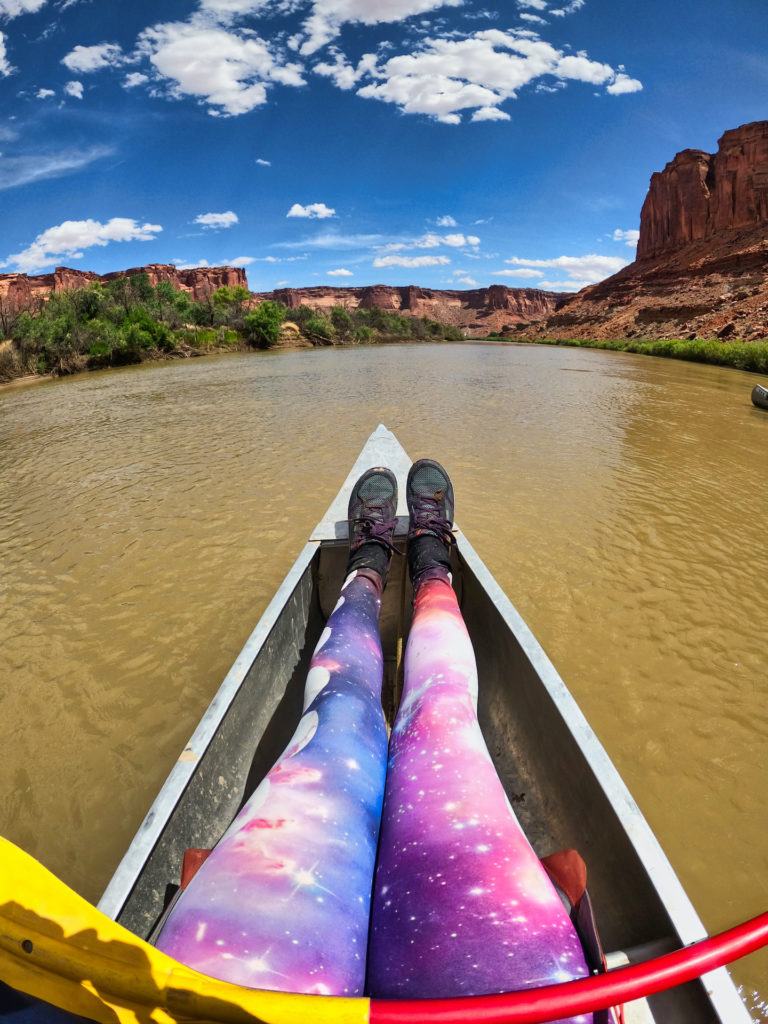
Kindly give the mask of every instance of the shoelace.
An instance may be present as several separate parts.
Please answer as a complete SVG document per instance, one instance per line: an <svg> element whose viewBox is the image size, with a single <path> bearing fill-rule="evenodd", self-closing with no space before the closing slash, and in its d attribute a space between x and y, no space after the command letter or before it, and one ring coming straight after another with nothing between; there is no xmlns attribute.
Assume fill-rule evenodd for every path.
<svg viewBox="0 0 768 1024"><path fill-rule="evenodd" d="M351 521L352 527L360 527L362 536L355 546L358 547L371 540L376 540L391 552L396 553L396 549L390 538L396 524L396 519L383 519L384 505L368 503L365 507L367 513L355 518ZM374 517L377 512L379 517Z"/></svg>
<svg viewBox="0 0 768 1024"><path fill-rule="evenodd" d="M449 547L455 543L452 524L442 515L440 503L437 499L432 498L427 495L418 495L415 500L412 517L411 532L415 536L425 533L433 533Z"/></svg>

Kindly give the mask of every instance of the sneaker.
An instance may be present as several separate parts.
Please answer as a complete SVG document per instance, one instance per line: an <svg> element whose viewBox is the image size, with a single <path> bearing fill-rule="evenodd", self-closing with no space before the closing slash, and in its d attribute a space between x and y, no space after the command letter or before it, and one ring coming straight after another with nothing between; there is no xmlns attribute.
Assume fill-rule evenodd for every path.
<svg viewBox="0 0 768 1024"><path fill-rule="evenodd" d="M454 498L453 486L446 471L437 461L423 458L412 465L407 480L407 502L410 518L408 537L408 560L412 583L427 569L441 566L449 573L451 568L450 547L455 541L453 534Z"/></svg>
<svg viewBox="0 0 768 1024"><path fill-rule="evenodd" d="M347 572L363 568L373 569L385 579L394 547L393 540L396 524L397 496L397 479L390 470L383 467L375 467L365 472L353 487L348 508L350 555Z"/></svg>

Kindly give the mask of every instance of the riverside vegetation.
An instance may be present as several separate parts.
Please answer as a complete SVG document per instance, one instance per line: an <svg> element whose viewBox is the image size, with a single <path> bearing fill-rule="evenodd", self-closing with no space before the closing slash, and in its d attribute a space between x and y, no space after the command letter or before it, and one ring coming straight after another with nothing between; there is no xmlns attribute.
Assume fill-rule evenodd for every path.
<svg viewBox="0 0 768 1024"><path fill-rule="evenodd" d="M279 344L287 318L295 324L299 334L315 345L354 344L391 340L460 340L463 334L455 327L377 309L333 307L327 315L304 306L292 310L274 301L264 301L255 306L246 287L222 287L200 302L165 281L155 286L142 274L51 295L46 301L24 307L0 307L0 336L10 339L0 346L0 382L28 374L64 375L86 369L125 365L155 359L251 347L267 349Z"/></svg>
<svg viewBox="0 0 768 1024"><path fill-rule="evenodd" d="M614 339L610 340L590 339L521 338L517 343L611 350L704 363L759 373L768 374L768 341L747 342L736 340L689 340L675 339L653 340ZM507 335L490 334L490 339L516 342L514 338Z"/></svg>

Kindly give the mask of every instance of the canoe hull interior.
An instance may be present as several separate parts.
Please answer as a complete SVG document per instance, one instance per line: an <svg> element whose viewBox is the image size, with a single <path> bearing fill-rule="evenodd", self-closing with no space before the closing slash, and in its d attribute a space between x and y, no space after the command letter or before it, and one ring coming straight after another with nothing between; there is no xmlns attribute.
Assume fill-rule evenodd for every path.
<svg viewBox="0 0 768 1024"><path fill-rule="evenodd" d="M587 862L590 888L606 950L639 960L702 938L705 932L666 857L617 773L550 661L460 530L454 556L454 584L476 653L479 673L479 717L486 741L511 803L539 856L570 847L578 849ZM304 681L312 653L339 593L348 554L343 527L344 487L281 585L172 771L103 896L100 909L143 938L149 937L179 876L184 851L191 847L212 848L287 744L301 715ZM649 1000L653 1017L638 1018L658 1024L749 1024L750 1018L724 969ZM382 604L381 629L385 663L383 705L391 723L398 701L403 643L409 628L411 596L405 558L394 558ZM369 465L391 465L403 479L409 461L392 434L382 427L372 436L347 481Z"/></svg>
<svg viewBox="0 0 768 1024"><path fill-rule="evenodd" d="M662 938L679 945L677 930L614 810L535 668L477 577L459 554L456 559L456 585L477 656L480 688L479 715L486 741L508 795L539 856L567 847L577 847L587 861L591 890L606 948L628 950ZM116 916L119 922L141 937L148 937L163 909L169 886L176 885L185 848L213 846L288 742L301 714L304 680L312 652L340 589L347 552L345 544L320 544L302 572L285 605L167 820L133 887ZM409 625L410 589L404 582L405 559L395 560L382 609L382 633L385 656L384 706L391 721L398 690L398 634ZM655 1018L669 1024L718 1021L700 983L693 983L651 1000Z"/></svg>

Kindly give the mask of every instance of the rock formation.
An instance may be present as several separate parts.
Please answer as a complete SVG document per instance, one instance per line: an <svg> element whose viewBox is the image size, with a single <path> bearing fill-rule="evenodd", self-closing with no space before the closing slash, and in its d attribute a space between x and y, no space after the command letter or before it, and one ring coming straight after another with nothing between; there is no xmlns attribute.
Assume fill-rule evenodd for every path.
<svg viewBox="0 0 768 1024"><path fill-rule="evenodd" d="M502 285L466 290L440 290L412 286L398 287L382 285L340 288L326 287L283 289L256 295L259 300L271 299L292 308L307 306L320 310L329 310L333 305L351 308L379 309L417 317L424 317L460 328L469 335L480 336L519 324L528 324L553 313L568 296L530 288L512 288Z"/></svg>
<svg viewBox="0 0 768 1024"><path fill-rule="evenodd" d="M750 124L725 132L714 155L696 150L684 150L651 179L648 195L642 208L637 260L610 278L569 298L554 314L524 333L559 337L598 338L738 337L747 339L768 337L768 120Z"/></svg>
<svg viewBox="0 0 768 1024"><path fill-rule="evenodd" d="M153 286L165 280L179 290L187 292L196 300L205 299L217 289L225 285L239 285L247 288L247 279L243 269L231 267L180 269L172 265L153 264L102 275L59 266L52 274L30 276L25 274L0 274L0 297L24 307L53 293L84 287L95 281L106 282L121 277L146 274Z"/></svg>

